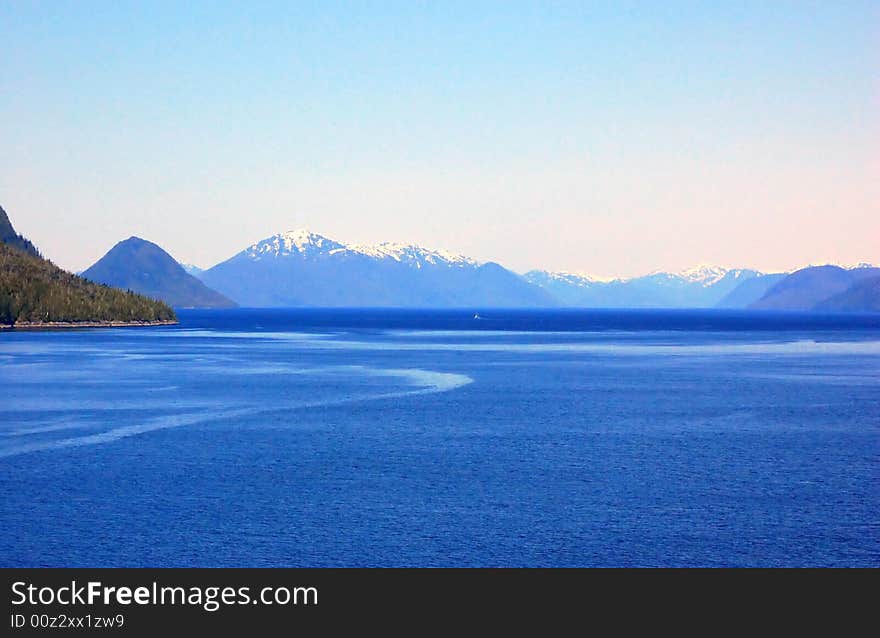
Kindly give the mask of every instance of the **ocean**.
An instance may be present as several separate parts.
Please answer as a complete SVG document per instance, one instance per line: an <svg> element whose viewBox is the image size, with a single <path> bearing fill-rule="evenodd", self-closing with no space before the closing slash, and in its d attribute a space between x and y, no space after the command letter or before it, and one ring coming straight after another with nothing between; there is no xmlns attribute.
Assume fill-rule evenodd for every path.
<svg viewBox="0 0 880 638"><path fill-rule="evenodd" d="M242 566L623 566L880 566L880 316L718 311L615 311L238 309L226 311L180 311L180 325L172 327L8 332L0 341L0 566Z"/></svg>

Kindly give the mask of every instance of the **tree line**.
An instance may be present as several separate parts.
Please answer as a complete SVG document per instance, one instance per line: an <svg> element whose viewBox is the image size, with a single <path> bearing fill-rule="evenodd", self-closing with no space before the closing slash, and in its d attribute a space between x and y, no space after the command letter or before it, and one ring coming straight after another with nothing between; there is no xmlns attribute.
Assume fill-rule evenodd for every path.
<svg viewBox="0 0 880 638"><path fill-rule="evenodd" d="M5 243L0 243L0 324L9 325L27 322L145 322L175 320L175 312L165 303L129 291L125 291L89 281L63 270L47 260Z"/></svg>

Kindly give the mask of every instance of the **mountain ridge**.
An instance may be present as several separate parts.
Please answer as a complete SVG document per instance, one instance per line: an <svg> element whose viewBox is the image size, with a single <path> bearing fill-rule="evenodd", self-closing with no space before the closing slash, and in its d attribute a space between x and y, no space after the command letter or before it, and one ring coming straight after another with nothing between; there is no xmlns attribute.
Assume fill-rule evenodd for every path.
<svg viewBox="0 0 880 638"><path fill-rule="evenodd" d="M345 243L330 239L325 236L303 228L299 228L275 234L249 246L244 252L253 259L259 259L266 255L275 256L287 256L293 254L308 256L324 252L335 254L342 252L382 259L388 258L399 262L406 261L414 263L441 263L461 265L481 265L478 261L462 255L448 251L429 249L416 244L393 242L381 242L377 244Z"/></svg>
<svg viewBox="0 0 880 638"><path fill-rule="evenodd" d="M246 306L369 306L410 307L499 306L551 307L559 305L551 296L495 262L482 262L448 251L430 249L413 244L386 242L374 245L346 244L305 229L297 229L272 235L250 245L235 255L200 274L203 281Z"/></svg>
<svg viewBox="0 0 880 638"><path fill-rule="evenodd" d="M765 273L751 268L729 268L705 263L674 272L659 270L635 277L608 277L569 271L532 270L520 275L492 261L483 262L452 251L431 249L416 244L385 241L376 244L344 243L301 227L274 234L251 244L229 258L207 269L180 263L157 245L133 236L119 243L82 274L97 282L128 289L167 301L177 307L234 307L233 297L250 306L359 306L420 307L487 306L614 308L747 308L778 310L808 310L835 306L856 311L859 303L872 307L873 288L868 285L833 303L829 299L845 295L857 282L880 271L865 261L848 267L827 264L805 267L790 273ZM33 255L39 254L30 242L15 232L4 210L0 206L0 239Z"/></svg>
<svg viewBox="0 0 880 638"><path fill-rule="evenodd" d="M738 268L731 269L702 264L679 272L656 271L640 276L628 278L600 278L576 273L533 270L524 275L527 281L545 289L562 301L563 305L577 307L712 307L743 281L763 274L755 270Z"/></svg>
<svg viewBox="0 0 880 638"><path fill-rule="evenodd" d="M822 306L826 301L843 294L863 280L880 275L880 269L867 265L862 265L849 269L829 264L820 266L812 266L800 269L792 273L774 285L758 300L747 306L752 309L775 310L798 310L803 311L812 310Z"/></svg>
<svg viewBox="0 0 880 638"><path fill-rule="evenodd" d="M657 271L636 277L616 278L561 271L531 270L521 276L493 262L482 262L451 251L429 249L415 244L384 242L372 245L341 242L307 229L301 228L278 233L253 243L232 257L198 274L200 278L228 296L241 299L244 305L263 306L338 306L343 305L448 307L454 305L519 305L528 307L681 308L744 308L759 301L775 285L788 277L790 273L765 273L751 268L728 268L704 263L677 272ZM852 268L870 267L863 263Z"/></svg>

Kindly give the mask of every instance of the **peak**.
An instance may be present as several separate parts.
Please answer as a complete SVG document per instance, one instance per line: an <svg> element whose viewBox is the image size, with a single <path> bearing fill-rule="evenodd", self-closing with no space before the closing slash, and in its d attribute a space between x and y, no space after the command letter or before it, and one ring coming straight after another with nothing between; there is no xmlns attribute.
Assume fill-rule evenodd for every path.
<svg viewBox="0 0 880 638"><path fill-rule="evenodd" d="M569 281L577 281L587 283L608 283L614 281L618 281L618 278L608 277L580 271L555 271L544 273L550 278Z"/></svg>
<svg viewBox="0 0 880 638"><path fill-rule="evenodd" d="M702 263L697 265L675 273L662 273L683 279L688 282L693 283L700 283L704 286L708 286L712 285L725 277L729 271L728 268Z"/></svg>
<svg viewBox="0 0 880 638"><path fill-rule="evenodd" d="M155 248L160 250L164 250L155 243L136 236L132 236L127 239L118 242L114 248L127 248L132 249Z"/></svg>
<svg viewBox="0 0 880 638"><path fill-rule="evenodd" d="M309 241L324 240L328 238L313 232L305 228L298 228L294 229L290 229L277 235L292 240L305 240Z"/></svg>
<svg viewBox="0 0 880 638"><path fill-rule="evenodd" d="M245 252L253 259L258 259L265 254L274 256L296 254L310 254L327 250L342 249L343 245L307 229L299 228L275 234L250 246Z"/></svg>
<svg viewBox="0 0 880 638"><path fill-rule="evenodd" d="M155 257L156 255L175 261L162 247L155 243L136 236L132 236L124 240L118 242L106 253L102 259L114 256L123 256L126 258L133 258L136 256L146 256Z"/></svg>
<svg viewBox="0 0 880 638"><path fill-rule="evenodd" d="M288 249L295 247L301 250L306 247L310 246L318 248L326 248L333 249L342 245L324 236L304 228L299 228L286 231L277 235Z"/></svg>
<svg viewBox="0 0 880 638"><path fill-rule="evenodd" d="M701 263L680 272L683 274L699 274L710 273L727 272L726 268L710 264Z"/></svg>
<svg viewBox="0 0 880 638"><path fill-rule="evenodd" d="M83 272L84 277L110 285L122 285L108 282L113 281L112 273L128 271L133 268L141 268L147 271L152 270L172 270L180 268L174 258L158 245L138 237L133 236L117 243L98 260Z"/></svg>
<svg viewBox="0 0 880 638"><path fill-rule="evenodd" d="M581 278L592 283L607 283L620 280L619 278L578 271L579 272L567 273L561 273L559 274L577 277Z"/></svg>

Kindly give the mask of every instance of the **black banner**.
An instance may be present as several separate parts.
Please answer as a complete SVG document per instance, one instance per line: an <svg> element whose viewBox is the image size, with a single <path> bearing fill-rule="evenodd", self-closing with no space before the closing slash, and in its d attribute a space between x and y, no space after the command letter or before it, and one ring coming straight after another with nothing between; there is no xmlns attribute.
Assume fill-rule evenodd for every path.
<svg viewBox="0 0 880 638"><path fill-rule="evenodd" d="M79 632L130 635L216 631L249 632L258 630L258 635L356 627L398 627L421 631L430 627L463 628L475 619L493 626L547 627L557 623L577 622L592 628L600 619L623 631L650 623L672 626L692 625L708 615L715 624L767 629L767 623L807 622L815 629L822 621L835 631L872 610L877 571L793 570L682 570L402 569L9 569L3 570L6 635Z"/></svg>

